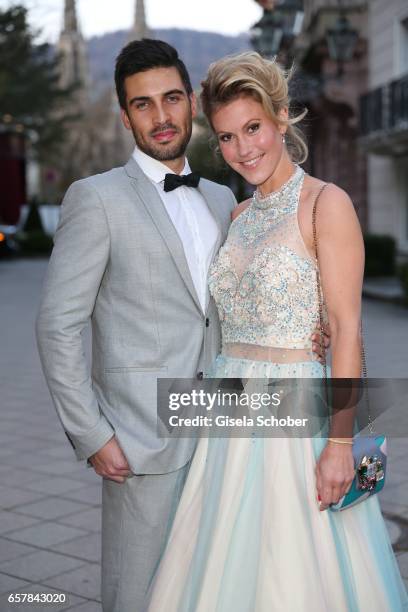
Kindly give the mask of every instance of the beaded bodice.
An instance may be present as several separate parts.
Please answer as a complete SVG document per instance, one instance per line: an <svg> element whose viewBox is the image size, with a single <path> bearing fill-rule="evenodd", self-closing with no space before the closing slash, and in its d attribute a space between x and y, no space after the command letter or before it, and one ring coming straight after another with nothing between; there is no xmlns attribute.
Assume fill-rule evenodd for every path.
<svg viewBox="0 0 408 612"><path fill-rule="evenodd" d="M235 345L248 348L263 347L271 349L307 349L311 359L311 335L318 321L318 303L316 285L316 263L307 251L300 232L297 215L300 194L304 178L304 171L297 165L295 172L279 190L263 198L256 192L247 208L232 222L227 239L210 269L209 286L218 308L222 327L223 352ZM255 352L241 351L238 356L253 356Z"/></svg>

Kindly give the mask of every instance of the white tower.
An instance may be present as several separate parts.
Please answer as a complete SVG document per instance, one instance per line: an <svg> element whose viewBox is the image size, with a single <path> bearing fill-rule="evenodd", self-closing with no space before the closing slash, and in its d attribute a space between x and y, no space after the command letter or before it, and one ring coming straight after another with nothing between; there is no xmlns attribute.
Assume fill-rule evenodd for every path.
<svg viewBox="0 0 408 612"><path fill-rule="evenodd" d="M65 0L63 28L57 46L58 50L61 55L60 85L65 88L75 84L79 85L77 96L78 103L82 106L86 105L87 97L87 91L89 82L87 60L86 45L79 28L76 9L76 4L75 0Z"/></svg>
<svg viewBox="0 0 408 612"><path fill-rule="evenodd" d="M135 40L140 40L144 38L151 38L152 34L147 25L146 18L146 14L144 0L136 0L135 4L134 17L134 22L128 36L128 41Z"/></svg>

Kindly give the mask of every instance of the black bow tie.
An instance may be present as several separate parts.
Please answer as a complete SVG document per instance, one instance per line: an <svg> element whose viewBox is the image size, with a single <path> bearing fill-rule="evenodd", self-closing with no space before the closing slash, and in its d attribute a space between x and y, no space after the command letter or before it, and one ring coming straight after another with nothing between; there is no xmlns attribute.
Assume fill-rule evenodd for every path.
<svg viewBox="0 0 408 612"><path fill-rule="evenodd" d="M194 172L186 175L180 175L171 173L165 174L164 187L164 191L167 192L171 191L183 185L190 187L198 187L200 179L200 176L198 172Z"/></svg>

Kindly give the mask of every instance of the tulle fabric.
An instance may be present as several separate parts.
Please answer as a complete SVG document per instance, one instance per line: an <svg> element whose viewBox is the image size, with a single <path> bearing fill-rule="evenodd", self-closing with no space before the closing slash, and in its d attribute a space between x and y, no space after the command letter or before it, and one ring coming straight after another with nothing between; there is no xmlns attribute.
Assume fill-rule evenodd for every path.
<svg viewBox="0 0 408 612"><path fill-rule="evenodd" d="M316 460L325 444L324 437L309 438L204 438L199 441L168 543L154 582L149 612L311 612L399 612L408 609L407 597L376 496L341 513L320 512L316 501L315 472ZM212 373L217 377L263 378L322 377L322 368L317 361L281 364L230 358L220 355Z"/></svg>

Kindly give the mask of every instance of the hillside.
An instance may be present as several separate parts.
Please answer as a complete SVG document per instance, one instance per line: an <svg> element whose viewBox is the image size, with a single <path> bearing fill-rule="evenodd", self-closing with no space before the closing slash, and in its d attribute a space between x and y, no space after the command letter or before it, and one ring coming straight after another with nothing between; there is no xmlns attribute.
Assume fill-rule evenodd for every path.
<svg viewBox="0 0 408 612"><path fill-rule="evenodd" d="M164 40L177 48L189 71L194 88L198 87L206 72L208 65L215 60L225 55L242 51L249 49L249 37L246 33L233 37L214 33L180 29L159 29L154 31L155 38ZM122 30L95 37L90 38L88 42L88 50L90 70L93 82L95 95L99 94L108 87L113 85L114 62L117 55L127 39L127 31Z"/></svg>

